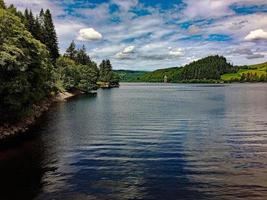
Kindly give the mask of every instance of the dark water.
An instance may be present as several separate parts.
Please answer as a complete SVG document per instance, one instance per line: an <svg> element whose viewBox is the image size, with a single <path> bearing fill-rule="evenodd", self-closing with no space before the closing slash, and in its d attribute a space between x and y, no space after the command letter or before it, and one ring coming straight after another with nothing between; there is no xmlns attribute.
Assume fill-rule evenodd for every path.
<svg viewBox="0 0 267 200"><path fill-rule="evenodd" d="M157 199L162 200L189 199L195 200L210 199L214 200L229 199L267 199L267 84L199 85L129 84L123 84L120 89L104 90L99 90L97 97L80 97L67 102L56 105L44 116L38 126L32 131L35 136L15 147L0 151L0 199L36 199L40 200L61 199L98 200L127 199Z"/></svg>

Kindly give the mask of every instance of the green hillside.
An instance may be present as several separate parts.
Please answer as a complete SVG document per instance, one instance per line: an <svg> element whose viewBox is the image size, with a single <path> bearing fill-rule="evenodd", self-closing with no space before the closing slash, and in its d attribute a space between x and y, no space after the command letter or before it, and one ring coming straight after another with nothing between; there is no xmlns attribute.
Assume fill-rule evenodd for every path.
<svg viewBox="0 0 267 200"><path fill-rule="evenodd" d="M168 82L176 82L176 80L178 80L181 74L181 68L177 67L172 67L174 68L159 69L152 72L150 72L146 73L139 77L138 76L138 81L143 82L162 82L164 81L164 77L166 74Z"/></svg>
<svg viewBox="0 0 267 200"><path fill-rule="evenodd" d="M235 82L255 82L260 81L262 82L267 80L267 62L265 62L265 63L247 66L241 66L237 72L238 73L231 73L223 74L221 77L222 80L228 82L226 81Z"/></svg>
<svg viewBox="0 0 267 200"><path fill-rule="evenodd" d="M149 72L145 71L141 71L125 70L114 70L115 73L119 75L121 83L122 82L137 82L139 81L139 77Z"/></svg>
<svg viewBox="0 0 267 200"><path fill-rule="evenodd" d="M160 69L143 75L139 77L139 81L146 82L163 82L166 75L168 82L219 82L222 74L229 73L235 73L239 69L235 67L228 63L226 59L221 56L216 55L214 56L209 56L205 58L195 61L183 67L176 67L164 69Z"/></svg>

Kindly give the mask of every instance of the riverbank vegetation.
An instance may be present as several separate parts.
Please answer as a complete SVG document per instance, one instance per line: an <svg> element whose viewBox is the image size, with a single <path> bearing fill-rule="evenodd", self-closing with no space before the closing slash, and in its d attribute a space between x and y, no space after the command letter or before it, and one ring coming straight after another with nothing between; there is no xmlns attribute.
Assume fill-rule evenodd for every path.
<svg viewBox="0 0 267 200"><path fill-rule="evenodd" d="M135 75L128 79L122 79L122 81L129 82L164 82L164 76L166 81L172 83L219 83L242 82L267 82L267 63L260 64L256 65L246 66L234 66L227 62L226 58L222 56L214 55L216 56L209 56L205 58L195 61L182 67L177 67L162 69ZM118 74L122 77L122 74L119 70ZM124 73L123 77L128 77Z"/></svg>
<svg viewBox="0 0 267 200"><path fill-rule="evenodd" d="M36 18L31 11L27 9L23 12L19 11L12 5L7 7L3 0L0 0L0 95L0 125L17 121L26 116L33 115L34 107L44 100L52 97L60 92L77 90L86 93L98 88L97 81L103 81L114 84L118 84L119 80L117 75L113 73L111 64L109 60L104 60L99 67L90 58L86 51L85 45L80 48L76 48L74 41L69 46L64 55L60 55L59 51L57 35L50 10L41 10Z"/></svg>

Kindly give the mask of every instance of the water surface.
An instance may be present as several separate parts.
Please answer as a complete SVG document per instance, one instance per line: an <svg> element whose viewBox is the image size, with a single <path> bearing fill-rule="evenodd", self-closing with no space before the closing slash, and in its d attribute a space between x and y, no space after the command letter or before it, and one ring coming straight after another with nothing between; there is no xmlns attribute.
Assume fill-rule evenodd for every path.
<svg viewBox="0 0 267 200"><path fill-rule="evenodd" d="M107 200L118 199L171 200L186 199L201 200L211 199L215 200L228 199L266 199L267 195L267 84L198 85L182 84L122 84L121 88L108 90L99 90L97 97L81 97L53 106L51 110L43 116L39 123L32 131L35 136L15 147L0 151L0 199L28 199L44 200L51 199Z"/></svg>

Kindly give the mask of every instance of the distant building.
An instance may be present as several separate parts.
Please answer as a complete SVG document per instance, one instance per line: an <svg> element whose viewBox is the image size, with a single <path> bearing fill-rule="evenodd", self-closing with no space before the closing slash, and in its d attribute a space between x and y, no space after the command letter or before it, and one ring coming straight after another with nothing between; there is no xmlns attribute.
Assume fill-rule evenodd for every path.
<svg viewBox="0 0 267 200"><path fill-rule="evenodd" d="M164 83L167 83L168 82L168 78L166 74L164 77Z"/></svg>

